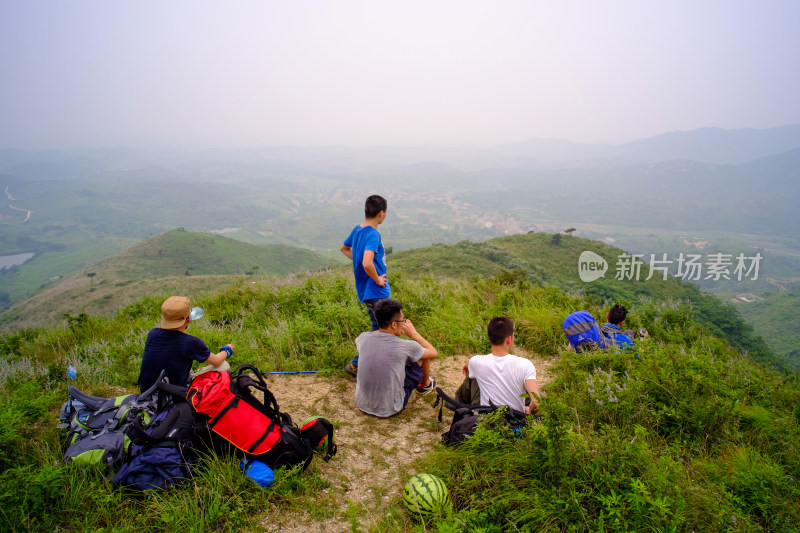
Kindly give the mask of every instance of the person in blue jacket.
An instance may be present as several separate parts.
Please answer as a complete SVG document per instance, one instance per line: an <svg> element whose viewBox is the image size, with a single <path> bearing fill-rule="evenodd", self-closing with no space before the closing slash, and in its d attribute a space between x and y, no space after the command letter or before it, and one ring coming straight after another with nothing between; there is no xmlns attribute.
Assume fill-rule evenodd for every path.
<svg viewBox="0 0 800 533"><path fill-rule="evenodd" d="M634 334L632 330L622 330L628 312L626 308L619 304L615 304L607 314L607 323L601 328L601 332L607 340L607 347L630 348L634 348L633 340ZM646 330L642 329L641 336L647 336Z"/></svg>
<svg viewBox="0 0 800 533"><path fill-rule="evenodd" d="M378 330L379 326L375 316L374 305L378 300L391 297L391 289L387 278L386 255L380 234L376 228L386 219L387 201L379 195L371 195L365 201L365 220L359 225L355 226L340 248L341 252L352 261L357 293L359 300L364 303L371 323L372 332ZM358 364L358 355L345 366L344 371L356 377Z"/></svg>

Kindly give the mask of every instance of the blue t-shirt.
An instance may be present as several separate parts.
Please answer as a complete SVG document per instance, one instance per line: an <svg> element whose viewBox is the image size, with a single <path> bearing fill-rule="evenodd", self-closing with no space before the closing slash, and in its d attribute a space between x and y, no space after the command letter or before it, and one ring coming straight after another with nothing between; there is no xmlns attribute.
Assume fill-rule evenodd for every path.
<svg viewBox="0 0 800 533"><path fill-rule="evenodd" d="M154 328L149 331L145 345L138 383L141 391L146 390L156 382L162 370L166 370L166 376L171 384L183 387L188 385L192 363L195 359L200 362L206 361L210 355L210 351L203 341L198 338L180 331Z"/></svg>
<svg viewBox="0 0 800 533"><path fill-rule="evenodd" d="M379 232L371 226L360 226L355 227L345 240L344 245L352 248L353 266L357 293L360 301L385 298L392 296L388 280L384 287L378 286L367 274L362 265L364 252L368 250L374 252L373 263L379 276L386 274L386 266L385 251Z"/></svg>

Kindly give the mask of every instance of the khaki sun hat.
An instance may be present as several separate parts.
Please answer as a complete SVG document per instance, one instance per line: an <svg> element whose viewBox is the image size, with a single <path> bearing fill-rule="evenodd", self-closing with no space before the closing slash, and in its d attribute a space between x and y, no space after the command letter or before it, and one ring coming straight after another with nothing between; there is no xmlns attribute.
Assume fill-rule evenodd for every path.
<svg viewBox="0 0 800 533"><path fill-rule="evenodd" d="M161 308L162 314L161 329L177 329L183 326L190 314L191 303L189 297L177 296L173 296L164 301Z"/></svg>

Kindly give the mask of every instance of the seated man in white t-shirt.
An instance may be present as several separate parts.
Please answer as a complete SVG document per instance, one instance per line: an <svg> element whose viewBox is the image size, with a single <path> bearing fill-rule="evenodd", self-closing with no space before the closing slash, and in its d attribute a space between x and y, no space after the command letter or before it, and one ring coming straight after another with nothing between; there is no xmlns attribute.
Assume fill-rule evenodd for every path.
<svg viewBox="0 0 800 533"><path fill-rule="evenodd" d="M514 339L514 323L506 317L495 317L489 323L487 329L492 349L490 354L473 356L463 368L465 379L456 393L456 400L465 404L496 405L505 405L527 414L535 413L538 408L538 396L539 392L534 365L530 360L510 354ZM526 406L525 392L530 397L530 404Z"/></svg>

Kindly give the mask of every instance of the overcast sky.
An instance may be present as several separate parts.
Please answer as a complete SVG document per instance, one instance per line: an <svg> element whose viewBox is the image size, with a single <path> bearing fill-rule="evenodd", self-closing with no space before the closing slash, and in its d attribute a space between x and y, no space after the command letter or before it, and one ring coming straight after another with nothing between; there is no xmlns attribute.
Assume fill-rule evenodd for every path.
<svg viewBox="0 0 800 533"><path fill-rule="evenodd" d="M765 128L800 122L800 1L699 0L523 1L347 1L79 1L0 0L0 148L68 148L118 145L195 148L298 144L335 145L502 143L538 138L559 138L580 142L623 142L667 132L708 126Z"/></svg>

